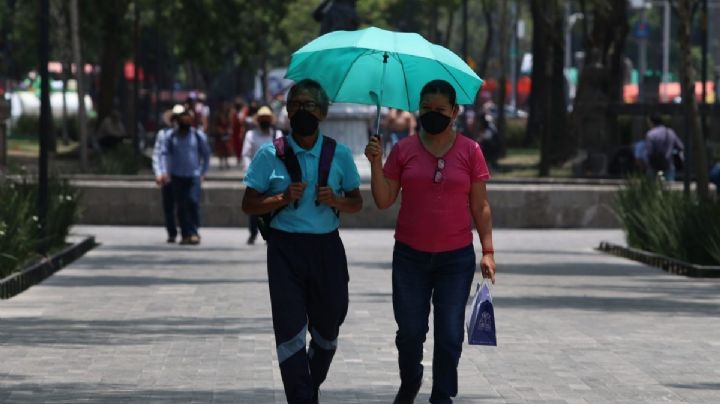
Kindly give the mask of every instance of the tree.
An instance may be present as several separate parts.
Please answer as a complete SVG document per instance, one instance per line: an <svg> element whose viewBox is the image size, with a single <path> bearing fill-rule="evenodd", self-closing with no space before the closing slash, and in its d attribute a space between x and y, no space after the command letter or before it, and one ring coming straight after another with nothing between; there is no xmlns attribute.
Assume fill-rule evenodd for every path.
<svg viewBox="0 0 720 404"><path fill-rule="evenodd" d="M84 67L79 31L79 21L78 0L70 0L70 20L72 44L73 61L76 67L76 75L78 102L78 111L77 116L78 134L80 146L80 156L81 170L86 171L88 167L87 139L87 128L85 104L85 90Z"/></svg>
<svg viewBox="0 0 720 404"><path fill-rule="evenodd" d="M695 175L697 183L697 194L701 199L706 200L710 198L708 186L709 178L707 159L707 149L699 120L698 106L695 97L695 72L692 62L691 25L693 10L699 6L699 0L673 0L673 7L678 17L678 39L680 47L680 79L682 91L682 101L684 116L686 123L687 137L692 145L688 145L690 150L691 162L694 162Z"/></svg>
<svg viewBox="0 0 720 404"><path fill-rule="evenodd" d="M500 8L499 33L499 67L498 65L499 72L497 100L497 108L498 114L497 121L498 153L502 157L505 153L506 123L506 116L505 111L507 78L506 74L507 66L509 42L510 37L508 28L509 22L509 8L508 1L502 1Z"/></svg>
<svg viewBox="0 0 720 404"><path fill-rule="evenodd" d="M478 69L478 73L481 77L485 77L486 72L491 53L492 48L494 27L492 10L494 5L494 0L482 0L481 2L483 15L486 26L486 35Z"/></svg>
<svg viewBox="0 0 720 404"><path fill-rule="evenodd" d="M623 55L627 35L629 31L627 11L627 0L590 0L589 8L592 19L592 28L584 39L585 49L585 57L570 118L570 134L577 139L578 144L589 156L588 162L608 161L612 144L616 143L614 138L618 132L617 116L609 111L610 104L622 103L624 66ZM587 171L593 174L602 174L605 169L605 164L598 163L587 166ZM582 8L587 8L583 1Z"/></svg>
<svg viewBox="0 0 720 404"><path fill-rule="evenodd" d="M102 48L100 80L100 90L98 104L98 118L96 124L96 130L105 118L110 114L113 108L116 91L116 85L120 77L123 57L127 52L127 42L129 35L123 35L129 33L125 19L125 15L129 7L129 0L108 0L101 3L105 6L100 8L101 12L99 18L102 24Z"/></svg>
<svg viewBox="0 0 720 404"><path fill-rule="evenodd" d="M558 0L532 0L531 5L531 12L533 16L533 53L532 88L530 98L530 113L527 129L529 139L535 138L540 139L541 153L539 168L539 176L546 176L550 175L550 166L562 163L571 153L573 142L566 131L566 101L565 80L563 68L564 43L562 35L563 27L562 1Z"/></svg>

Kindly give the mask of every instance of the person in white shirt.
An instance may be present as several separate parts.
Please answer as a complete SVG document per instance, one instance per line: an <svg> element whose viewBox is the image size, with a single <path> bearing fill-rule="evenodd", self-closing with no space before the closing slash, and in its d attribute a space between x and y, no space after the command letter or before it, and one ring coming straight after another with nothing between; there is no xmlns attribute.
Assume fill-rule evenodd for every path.
<svg viewBox="0 0 720 404"><path fill-rule="evenodd" d="M271 109L266 106L261 106L253 119L256 127L248 131L245 136L242 152L244 169L247 170L258 151L264 145L270 143L275 139L283 135L281 131L275 127L275 117ZM258 234L258 217L254 215L249 215L249 227L250 235L246 243L250 245L254 244Z"/></svg>
<svg viewBox="0 0 720 404"><path fill-rule="evenodd" d="M244 140L242 156L243 156L243 165L246 171L253 158L262 145L272 142L274 139L282 136L282 132L275 127L275 117L271 109L267 106L263 106L258 111L254 117L255 127L247 132Z"/></svg>

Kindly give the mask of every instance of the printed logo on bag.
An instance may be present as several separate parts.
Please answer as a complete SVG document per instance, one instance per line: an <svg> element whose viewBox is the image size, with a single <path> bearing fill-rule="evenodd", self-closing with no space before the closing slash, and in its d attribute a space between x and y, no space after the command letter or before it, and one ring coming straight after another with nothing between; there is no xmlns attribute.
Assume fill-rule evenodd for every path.
<svg viewBox="0 0 720 404"><path fill-rule="evenodd" d="M493 328L492 325L493 321L492 317L489 312L486 311L481 314L479 321L478 319L478 328L479 328L484 331L491 332Z"/></svg>

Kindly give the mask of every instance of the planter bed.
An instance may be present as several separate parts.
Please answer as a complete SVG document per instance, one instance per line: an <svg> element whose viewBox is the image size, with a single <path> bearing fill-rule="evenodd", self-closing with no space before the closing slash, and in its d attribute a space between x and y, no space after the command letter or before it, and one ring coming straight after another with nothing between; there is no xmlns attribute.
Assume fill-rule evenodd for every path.
<svg viewBox="0 0 720 404"><path fill-rule="evenodd" d="M637 261L642 263L660 268L668 272L689 277L697 277L716 278L720 277L720 266L712 266L700 265L689 263L676 259L638 249L618 245L602 241L597 249L610 254Z"/></svg>
<svg viewBox="0 0 720 404"><path fill-rule="evenodd" d="M82 236L77 243L68 246L52 256L48 258L32 264L19 272L14 273L0 280L0 299L8 299L21 293L34 285L38 284L52 275L56 272L80 257L96 246L95 240L94 236Z"/></svg>

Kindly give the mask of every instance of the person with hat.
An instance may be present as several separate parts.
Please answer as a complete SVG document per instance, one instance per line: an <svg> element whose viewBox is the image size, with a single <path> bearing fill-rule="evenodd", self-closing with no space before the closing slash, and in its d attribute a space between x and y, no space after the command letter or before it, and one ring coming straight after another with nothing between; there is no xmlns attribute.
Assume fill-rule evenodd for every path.
<svg viewBox="0 0 720 404"><path fill-rule="evenodd" d="M161 151L168 138L177 124L177 114L183 111L184 107L179 104L161 114L163 122L166 126L159 130L156 137L153 150L152 161L153 170L155 175L155 181L161 190L164 221L168 236L167 243L175 243L178 233L176 219L176 206L169 177L161 167Z"/></svg>
<svg viewBox="0 0 720 404"><path fill-rule="evenodd" d="M281 131L275 127L275 117L271 109L267 106L261 106L253 118L255 128L251 129L246 133L242 149L243 166L246 171L258 151L264 145L270 143L275 139L283 135ZM250 245L254 244L258 234L258 216L254 215L249 215L249 227L250 235L246 243Z"/></svg>
<svg viewBox="0 0 720 404"><path fill-rule="evenodd" d="M210 154L210 149L206 135L200 130L193 127L193 117L189 110L182 105L177 105L172 108L174 121L173 128L159 134L154 153L153 165L158 185L163 186L170 184L172 191L172 196L176 205L182 238L180 243L195 245L200 243L200 237L198 231L200 223L200 198L201 184L209 168ZM168 242L175 239L168 225ZM166 209L166 225L169 213Z"/></svg>

